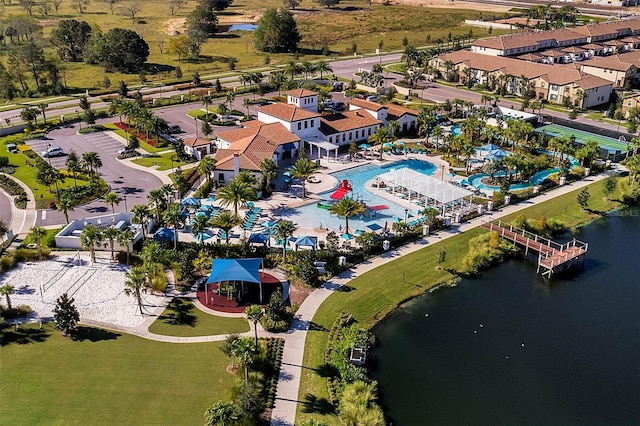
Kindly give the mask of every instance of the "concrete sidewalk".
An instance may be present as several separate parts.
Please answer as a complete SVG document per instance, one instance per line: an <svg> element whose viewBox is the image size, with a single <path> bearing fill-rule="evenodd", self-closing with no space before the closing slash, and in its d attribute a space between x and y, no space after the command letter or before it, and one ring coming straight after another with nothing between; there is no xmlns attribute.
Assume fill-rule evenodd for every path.
<svg viewBox="0 0 640 426"><path fill-rule="evenodd" d="M525 209L532 206L581 188L607 177L605 173L595 176L590 176L582 180L557 188L525 202L508 206L490 215L481 216L468 222L422 239L416 242L397 248L357 265L331 280L316 290L302 303L288 332L286 337L279 379L271 422L273 426L295 425L297 405L299 401L299 391L302 368L310 368L314 366L303 366L303 360L307 331L316 312L321 305L332 293L352 279L395 259L479 226L482 220L497 219Z"/></svg>
<svg viewBox="0 0 640 426"><path fill-rule="evenodd" d="M38 211L36 209L35 196L31 190L26 184L10 175L6 174L4 175L20 185L27 195L28 200L27 202L26 209L18 209L13 201L16 198L7 194L8 197L12 199L11 207L12 213L12 218L11 223L7 224L9 228L17 238L12 245L12 248L17 248L17 245L24 240L32 227L35 225Z"/></svg>

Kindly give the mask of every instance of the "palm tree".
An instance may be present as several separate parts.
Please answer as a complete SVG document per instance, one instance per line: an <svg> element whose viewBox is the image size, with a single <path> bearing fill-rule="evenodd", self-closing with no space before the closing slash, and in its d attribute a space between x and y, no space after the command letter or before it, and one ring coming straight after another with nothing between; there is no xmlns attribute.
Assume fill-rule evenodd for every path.
<svg viewBox="0 0 640 426"><path fill-rule="evenodd" d="M171 195L173 194L175 182L174 181L174 185L169 184L165 184L163 185L159 188L163 195L166 197L165 204L167 210L170 208L171 204Z"/></svg>
<svg viewBox="0 0 640 426"><path fill-rule="evenodd" d="M310 79L309 78L315 71L315 65L311 62L307 60L306 60L301 63L302 72L304 73L306 79Z"/></svg>
<svg viewBox="0 0 640 426"><path fill-rule="evenodd" d="M238 216L238 206L248 201L251 201L256 199L255 189L249 184L240 180L233 178L228 185L220 189L217 194L217 199L220 200L221 204L226 207L232 204L234 209L233 212L235 216Z"/></svg>
<svg viewBox="0 0 640 426"><path fill-rule="evenodd" d="M248 383L249 377L249 367L253 361L255 352L256 352L256 347L252 339L245 337L233 341L236 348L238 358L243 366L244 370L245 383Z"/></svg>
<svg viewBox="0 0 640 426"><path fill-rule="evenodd" d="M164 204L164 195L161 189L156 189L150 191L147 197L154 204L156 215L157 222L160 223L160 209L163 202Z"/></svg>
<svg viewBox="0 0 640 426"><path fill-rule="evenodd" d="M117 228L113 227L109 227L103 230L102 233L103 237L107 239L108 241L111 253L111 257L112 261L115 260L114 251L115 253L114 246L115 242L119 236L120 232Z"/></svg>
<svg viewBox="0 0 640 426"><path fill-rule="evenodd" d="M243 105L247 110L246 118L249 119L251 118L250 111L250 107L252 103L250 99L248 98L244 98L243 101Z"/></svg>
<svg viewBox="0 0 640 426"><path fill-rule="evenodd" d="M435 145L436 149L438 148L439 144L439 138L443 136L444 132L443 128L440 126L436 125L432 130L431 135L433 138L434 136L436 140Z"/></svg>
<svg viewBox="0 0 640 426"><path fill-rule="evenodd" d="M329 63L323 60L319 60L321 61L316 62L315 67L316 67L316 71L320 73L320 78L322 81L323 77L323 73L326 73L333 72L333 70Z"/></svg>
<svg viewBox="0 0 640 426"><path fill-rule="evenodd" d="M38 226L33 226L30 230L32 237L35 241L37 246L39 260L42 260L42 239L46 234L46 229L42 227Z"/></svg>
<svg viewBox="0 0 640 426"><path fill-rule="evenodd" d="M77 189L77 177L76 175L81 169L80 161L78 155L72 149L68 155L65 163L68 171L72 172L72 176L74 181L74 189Z"/></svg>
<svg viewBox="0 0 640 426"><path fill-rule="evenodd" d="M229 244L230 234L230 230L241 223L239 216L228 211L223 211L223 212L214 217L211 221L211 226L219 228L225 233L225 239L227 244Z"/></svg>
<svg viewBox="0 0 640 426"><path fill-rule="evenodd" d="M300 157L289 170L294 178L300 179L302 186L302 198L306 198L306 182L309 177L316 173L318 166L316 163L304 157Z"/></svg>
<svg viewBox="0 0 640 426"><path fill-rule="evenodd" d="M63 212L65 219L67 224L69 224L69 219L68 212L74 210L73 208L74 204L73 203L68 197L64 196L57 201L57 208L58 210Z"/></svg>
<svg viewBox="0 0 640 426"><path fill-rule="evenodd" d="M145 229L151 214L148 206L144 204L134 205L131 211L133 214L132 222L140 224L142 228L143 239L146 239Z"/></svg>
<svg viewBox="0 0 640 426"><path fill-rule="evenodd" d="M218 105L217 110L218 114L224 119L227 115L229 113L229 109L227 107L225 103L220 103L222 104Z"/></svg>
<svg viewBox="0 0 640 426"><path fill-rule="evenodd" d="M244 312L246 316L249 321L253 322L254 326L255 338L255 344L257 348L258 342L257 325L260 320L264 314L263 310L262 310L261 306L257 305L252 305L247 307Z"/></svg>
<svg viewBox="0 0 640 426"><path fill-rule="evenodd" d="M264 158L260 164L260 168L262 175L262 179L264 188L270 188L271 183L277 176L279 170L277 164L270 158Z"/></svg>
<svg viewBox="0 0 640 426"><path fill-rule="evenodd" d="M206 95L202 97L202 102L205 108L205 121L209 122L208 121L209 107L212 103L213 98L210 96Z"/></svg>
<svg viewBox="0 0 640 426"><path fill-rule="evenodd" d="M229 111L232 111L232 102L234 101L235 97L235 93L231 91L228 91L226 94L226 101L229 105Z"/></svg>
<svg viewBox="0 0 640 426"><path fill-rule="evenodd" d="M332 213L345 218L345 232L349 235L349 218L360 213L364 212L365 208L363 204L349 197L344 197L339 201L331 206L329 210Z"/></svg>
<svg viewBox="0 0 640 426"><path fill-rule="evenodd" d="M398 132L400 125L398 121L396 120L390 120L388 123L389 131L390 129L390 134L391 138L395 138Z"/></svg>
<svg viewBox="0 0 640 426"><path fill-rule="evenodd" d="M126 256L127 254L126 261L127 265L129 265L130 251L130 246L134 239L135 235L129 228L125 230L120 232L117 236L117 241L120 246L124 246L126 249Z"/></svg>
<svg viewBox="0 0 640 426"><path fill-rule="evenodd" d="M0 287L0 295L5 296L6 298L8 309L9 311L12 310L11 300L10 299L10 295L13 294L14 290L15 290L14 286L13 286L9 284L6 284Z"/></svg>
<svg viewBox="0 0 640 426"><path fill-rule="evenodd" d="M80 239L82 246L90 250L91 259L94 264L96 261L95 246L101 242L103 238L102 231L101 233L100 229L93 225L87 225L83 230L81 234Z"/></svg>
<svg viewBox="0 0 640 426"><path fill-rule="evenodd" d="M212 157L208 156L204 156L200 161L199 165L197 167L198 172L205 175L208 183L210 181L211 175L215 170L216 164L216 160Z"/></svg>
<svg viewBox="0 0 640 426"><path fill-rule="evenodd" d="M293 59L287 62L284 67L284 73L287 74L291 75L291 80L294 80L296 75L298 75L302 73L303 72L302 67L298 62Z"/></svg>
<svg viewBox="0 0 640 426"><path fill-rule="evenodd" d="M115 214L115 205L119 205L121 199L117 194L113 192L110 192L106 194L104 199L106 203L111 205L112 209L112 213Z"/></svg>
<svg viewBox="0 0 640 426"><path fill-rule="evenodd" d="M376 131L369 139L373 145L379 145L379 160L383 160L384 144L390 141L391 139L388 127L379 127Z"/></svg>
<svg viewBox="0 0 640 426"><path fill-rule="evenodd" d="M141 315L144 315L142 308L142 304L141 291L145 285L146 277L145 270L141 267L133 267L130 271L126 273L125 289L124 291L126 295L133 295L136 297Z"/></svg>
<svg viewBox="0 0 640 426"><path fill-rule="evenodd" d="M281 94L281 89L283 85L286 81L287 80L285 74L282 70L278 70L269 74L269 79L270 85L277 89L279 93L279 98Z"/></svg>
<svg viewBox="0 0 640 426"><path fill-rule="evenodd" d="M103 164L99 155L97 152L90 151L82 154L82 160L85 168L92 178L97 177L98 171L102 166Z"/></svg>
<svg viewBox="0 0 640 426"><path fill-rule="evenodd" d="M177 250L178 238L178 233L179 227L182 222L182 214L176 205L172 205L163 215L164 221L169 224L173 225L174 229L174 250Z"/></svg>
<svg viewBox="0 0 640 426"><path fill-rule="evenodd" d="M200 216L196 216L192 223L191 222L192 231L196 236L201 235L199 236L203 237L206 230L209 225L209 218L205 215ZM201 244L204 245L204 238L201 238Z"/></svg>
<svg viewBox="0 0 640 426"><path fill-rule="evenodd" d="M274 228L274 237L282 241L283 253L283 263L287 264L286 263L286 251L288 244L289 238L292 237L296 229L295 225L292 221L286 220L280 220Z"/></svg>

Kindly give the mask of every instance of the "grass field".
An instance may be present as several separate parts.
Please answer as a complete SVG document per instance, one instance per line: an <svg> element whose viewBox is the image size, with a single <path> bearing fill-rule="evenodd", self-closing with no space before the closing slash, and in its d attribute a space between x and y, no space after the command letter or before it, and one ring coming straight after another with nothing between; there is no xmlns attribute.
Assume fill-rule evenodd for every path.
<svg viewBox="0 0 640 426"><path fill-rule="evenodd" d="M473 10L443 9L397 5L372 4L363 0L344 0L334 9L321 8L318 4L305 0L300 9L294 12L302 38L300 60L321 58L321 41L328 40L332 57L348 54L353 43L357 44L359 53L373 53L381 40L384 44L383 51L402 49L404 37L412 46L425 46L427 33L432 39L446 39L450 32L454 35L468 33L470 28L461 25L465 18L478 18L478 12ZM229 71L228 60L232 57L237 59L236 69L263 67L269 57L269 65L282 65L292 58L291 54L266 54L254 50L252 32L236 32L218 35L203 44L201 58L178 60L177 55L169 52L170 31L174 29L183 33L182 22L197 3L188 1L174 16L170 15L167 0L145 0L139 13L134 20L126 17L125 7L131 2L116 2L112 14L108 2L91 2L80 15L72 2L62 2L58 17L53 10L49 16L42 18L38 12L33 15L43 28L47 38L60 19L81 19L104 32L115 27L130 29L139 33L149 45L150 53L146 69L148 85L175 81L173 70L180 65L185 79L197 71L202 75ZM137 74L105 73L102 67L76 62L61 65L68 87L101 89L105 74L110 79L112 89L116 88L119 81L124 80L132 86L140 84ZM262 2L237 2L219 15L220 23L257 21L267 7L282 7L281 0L266 0ZM2 7L5 15L25 15L26 11L16 1ZM485 29L473 28L474 38L488 35ZM53 54L53 50L46 48L46 53ZM494 30L496 36L500 31Z"/></svg>
<svg viewBox="0 0 640 426"><path fill-rule="evenodd" d="M86 327L81 328L81 341L74 341L61 336L47 323L43 331L38 330L36 324L23 328L16 334L11 327L3 330L5 344L0 349L0 424L7 425L125 425L144 424L189 425L204 424L204 410L219 399L228 399L230 387L236 376L226 373L225 368L231 362L219 351L220 343L184 344L159 343L124 334Z"/></svg>
<svg viewBox="0 0 640 426"><path fill-rule="evenodd" d="M157 334L182 337L240 333L248 332L250 328L248 321L244 318L234 318L214 316L203 312L195 307L191 301L180 298L174 298L167 308L149 328L149 332Z"/></svg>
<svg viewBox="0 0 640 426"><path fill-rule="evenodd" d="M161 171L171 169L173 164L173 169L184 165L188 163L177 160L171 161L171 159L175 157L175 152L170 152L168 153L162 154L156 157L151 157L139 158L132 161L139 165L146 167L156 167L156 169Z"/></svg>
<svg viewBox="0 0 640 426"><path fill-rule="evenodd" d="M536 129L537 132L545 132L549 135L559 137L569 138L573 135L578 143L583 143L589 140L593 140L597 142L600 147L607 150L612 154L617 151L624 152L628 151L628 144L624 142L611 138L602 136L595 134L566 127L554 124L549 124Z"/></svg>
<svg viewBox="0 0 640 426"><path fill-rule="evenodd" d="M393 261L364 274L358 276L349 282L350 291L334 293L321 305L313 319L313 326L307 335L304 356L299 398L303 403L298 405L298 422L302 422L310 418L322 419L330 425L339 425L338 420L332 413L314 412L315 408L330 406L326 402L328 395L326 381L319 373L324 362L324 354L329 330L340 312L344 310L352 315L362 326L371 327L402 302L454 278L446 269L456 269L467 252L469 240L486 231L476 228ZM546 217L559 219L569 227L574 227L600 217L599 212L606 212L621 205L614 201L606 201L602 190L603 180L589 186L591 197L588 207L593 211L583 211L576 202L577 190L534 206L502 219L508 221L521 214L531 218ZM445 270L436 271L436 251L440 244L444 244L447 252L446 260L442 265ZM305 405L304 401L314 402ZM408 278L405 282L403 272Z"/></svg>

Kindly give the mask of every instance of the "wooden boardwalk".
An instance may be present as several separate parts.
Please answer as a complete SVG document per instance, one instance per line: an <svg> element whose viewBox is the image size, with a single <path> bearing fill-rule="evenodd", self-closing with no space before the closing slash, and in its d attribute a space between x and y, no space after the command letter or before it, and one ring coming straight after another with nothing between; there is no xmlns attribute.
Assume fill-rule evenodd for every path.
<svg viewBox="0 0 640 426"><path fill-rule="evenodd" d="M572 265L578 260L583 259L588 249L588 243L574 239L566 243L561 244L506 223L483 221L481 227L490 231L497 232L499 236L525 248L525 255L531 250L538 252L538 273L542 269L542 275L548 277L559 268L561 268Z"/></svg>

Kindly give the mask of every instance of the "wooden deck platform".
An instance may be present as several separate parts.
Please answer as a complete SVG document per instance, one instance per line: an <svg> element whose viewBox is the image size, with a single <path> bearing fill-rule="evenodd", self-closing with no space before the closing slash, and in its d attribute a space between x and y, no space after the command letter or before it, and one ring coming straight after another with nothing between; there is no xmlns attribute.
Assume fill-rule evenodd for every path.
<svg viewBox="0 0 640 426"><path fill-rule="evenodd" d="M499 221L497 223L488 221L482 221L481 227L493 232L497 232L499 236L525 248L525 254L530 250L538 252L538 272L543 269L542 275L550 277L557 269L569 266L578 260L583 259L588 249L588 243L574 239L566 243L562 244L530 232Z"/></svg>

